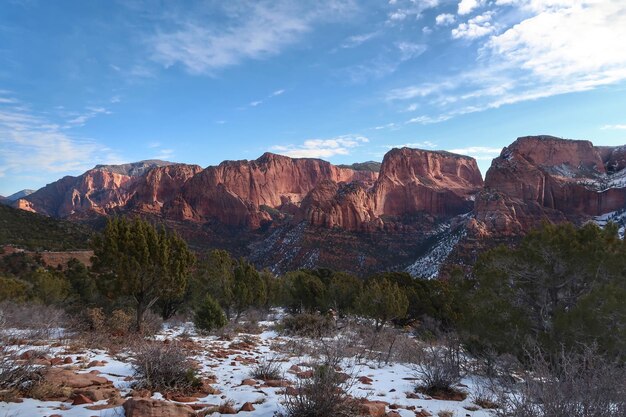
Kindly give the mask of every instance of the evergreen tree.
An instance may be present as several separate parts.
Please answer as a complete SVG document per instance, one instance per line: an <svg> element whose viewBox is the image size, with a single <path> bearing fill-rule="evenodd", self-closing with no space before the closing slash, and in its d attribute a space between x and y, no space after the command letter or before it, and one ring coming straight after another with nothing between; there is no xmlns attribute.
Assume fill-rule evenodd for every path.
<svg viewBox="0 0 626 417"><path fill-rule="evenodd" d="M209 293L220 305L224 311L229 320L233 313L233 307L234 297L233 292L235 259L234 261L226 250L212 250L198 263L198 267L193 277L193 282L190 288L192 301L195 306L200 305L204 300L203 295Z"/></svg>
<svg viewBox="0 0 626 417"><path fill-rule="evenodd" d="M287 290L287 304L293 311L302 312L306 311L310 312L316 309L321 309L326 308L324 304L326 297L326 287L320 278L307 271L302 270L298 271L288 272L285 276L285 283Z"/></svg>
<svg viewBox="0 0 626 417"><path fill-rule="evenodd" d="M261 307L265 305L267 298L267 291L264 280L261 277L258 272L252 264L242 257L236 264L234 268L234 273L233 288L232 292L233 296L233 307L236 315L234 319L238 320L244 311L251 307Z"/></svg>
<svg viewBox="0 0 626 417"><path fill-rule="evenodd" d="M99 274L98 282L102 291L110 298L129 297L134 301L136 312L136 329L141 332L144 315L160 298L171 301L185 293L190 269L194 261L194 257L183 240L174 234L167 233L163 228L157 232L155 227L143 220L137 219L132 222L124 218L116 218L109 221L103 233L95 237L93 243L94 256L93 261L93 270Z"/></svg>
<svg viewBox="0 0 626 417"><path fill-rule="evenodd" d="M206 294L201 304L194 310L194 323L199 330L206 331L210 331L224 327L228 322L224 312L217 301L210 295Z"/></svg>
<svg viewBox="0 0 626 417"><path fill-rule="evenodd" d="M376 330L380 331L385 324L391 320L403 318L406 314L408 306L408 301L406 296L397 284L385 278L381 279L369 279L357 301L360 313L364 316L374 319Z"/></svg>

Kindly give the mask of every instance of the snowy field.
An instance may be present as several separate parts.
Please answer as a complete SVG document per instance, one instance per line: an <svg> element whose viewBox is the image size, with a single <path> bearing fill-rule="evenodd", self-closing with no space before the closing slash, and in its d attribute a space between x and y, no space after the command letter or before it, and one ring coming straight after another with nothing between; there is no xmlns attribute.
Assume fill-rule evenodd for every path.
<svg viewBox="0 0 626 417"><path fill-rule="evenodd" d="M279 364L285 380L297 387L299 373L306 372L312 359L306 354L297 355L279 347L297 343L305 345L319 343L309 339L281 336L272 329L273 322L260 322L261 334L239 334L231 340L221 340L216 336L201 336L194 333L191 325L170 327L159 333L155 339L164 343L172 343L177 340L184 340L193 359L197 362L200 375L210 378L215 393L201 397L168 399L183 404L192 404L193 408L200 411L229 402L234 410L240 410L245 403L250 403L254 411L239 411L239 414L254 416L271 416L284 410L282 405L287 395L285 387L267 385L286 385L267 383L261 380L251 380L251 373L257 362L272 360ZM464 401L439 400L415 392L416 375L413 367L404 363L381 365L362 359L345 358L342 367L353 377L349 392L353 397L386 403L385 415L408 417L434 415L483 417L491 414L472 403L472 393L475 389L475 378L464 378L458 386L469 394ZM53 358L63 358L67 364L61 363L52 366L106 378L117 388L123 398L130 396L134 379L130 353L124 351L111 354L102 350L88 349L72 352L68 348L69 339L59 339L33 345L14 345L10 347L23 352L44 347L49 350L47 356ZM125 416L122 405L112 405L103 400L87 404L73 405L71 401L42 401L31 399L24 399L19 402L0 402L0 417L37 417L52 416L85 417L98 416ZM152 393L152 399L163 399L162 393ZM221 415L217 412L208 415Z"/></svg>

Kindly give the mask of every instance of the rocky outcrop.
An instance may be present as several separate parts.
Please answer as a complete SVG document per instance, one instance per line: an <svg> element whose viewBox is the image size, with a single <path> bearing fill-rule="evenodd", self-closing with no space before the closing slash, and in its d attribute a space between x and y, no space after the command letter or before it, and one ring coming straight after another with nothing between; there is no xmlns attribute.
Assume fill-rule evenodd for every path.
<svg viewBox="0 0 626 417"><path fill-rule="evenodd" d="M200 171L200 167L181 164L172 164L162 161L143 161L138 163L119 165L99 165L77 177L67 176L15 202L15 207L55 217L66 218L79 218L94 215L107 215L120 208L135 208L141 211L152 212L169 198L174 198L186 177Z"/></svg>
<svg viewBox="0 0 626 417"><path fill-rule="evenodd" d="M150 170L138 179L131 190L132 196L128 203L128 207L139 212L159 214L164 211L168 213L176 211L180 192L184 184L191 178L203 170L199 165L174 164L176 165L161 166ZM183 210L181 218L193 217L193 214L187 213Z"/></svg>
<svg viewBox="0 0 626 417"><path fill-rule="evenodd" d="M183 187L182 198L195 213L194 220L215 220L228 225L256 229L262 224L271 220L271 216L267 209L279 209L284 206L299 205L308 193L324 180L339 183L359 182L372 183L379 174L369 171L357 171L345 168L339 168L325 161L317 159L295 159L270 153L266 153L255 161L226 161L215 167L209 167L193 178Z"/></svg>
<svg viewBox="0 0 626 417"><path fill-rule="evenodd" d="M303 200L302 209L306 219L313 225L329 227L338 227L353 231L369 231L392 228L406 216L429 215L432 220L448 218L472 211L474 195L482 189L482 178L476 162L473 158L440 151L427 151L415 149L404 148L392 150L385 155L378 178L372 187L368 188L360 184L348 184L340 185L330 182L321 183Z"/></svg>
<svg viewBox="0 0 626 417"><path fill-rule="evenodd" d="M124 412L126 417L192 417L197 415L195 411L190 406L161 400L146 398L130 398L123 405Z"/></svg>
<svg viewBox="0 0 626 417"><path fill-rule="evenodd" d="M511 145L503 149L499 157L494 160L486 175L485 188L477 197L475 211L478 228L484 228L493 233L501 235L518 235L540 225L543 220L558 222L568 220L576 222L626 207L626 161L624 148L594 147L590 141L574 140L565 140L547 136L521 137Z"/></svg>
<svg viewBox="0 0 626 417"><path fill-rule="evenodd" d="M374 190L376 215L402 215L415 212L424 212L438 216L447 217L471 211L473 207L473 196L482 188L483 182L478 166L473 158L440 151L429 151L404 148L392 150L385 155L378 180Z"/></svg>

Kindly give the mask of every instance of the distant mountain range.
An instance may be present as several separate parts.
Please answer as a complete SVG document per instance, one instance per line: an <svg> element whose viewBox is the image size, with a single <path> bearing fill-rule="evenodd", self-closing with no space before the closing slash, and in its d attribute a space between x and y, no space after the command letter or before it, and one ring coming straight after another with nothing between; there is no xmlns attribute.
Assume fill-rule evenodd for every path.
<svg viewBox="0 0 626 417"><path fill-rule="evenodd" d="M29 195L35 192L37 190L25 189L15 193L10 195L11 196L4 197L0 196L0 198L2 198L8 201L15 201L21 198L27 197Z"/></svg>
<svg viewBox="0 0 626 417"><path fill-rule="evenodd" d="M13 202L14 207L63 219L98 224L104 216L124 214L144 216L162 222L177 230L197 249L222 247L277 272L303 267L327 267L361 273L391 269L406 269L416 275L437 276L446 264L471 262L480 248L519 237L543 221L580 223L623 211L626 207L626 147L595 147L590 141L566 140L547 136L521 137L504 149L488 171L484 183L474 158L445 152L404 148L388 151L381 164L374 162L336 166L319 159L293 158L267 153L255 160L227 161L204 169L200 166L153 160L121 165L98 166L77 177L67 176Z"/></svg>

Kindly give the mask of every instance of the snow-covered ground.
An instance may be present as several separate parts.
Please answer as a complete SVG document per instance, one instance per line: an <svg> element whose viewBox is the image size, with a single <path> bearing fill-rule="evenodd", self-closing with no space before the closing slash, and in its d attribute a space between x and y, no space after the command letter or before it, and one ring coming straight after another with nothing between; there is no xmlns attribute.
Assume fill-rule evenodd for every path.
<svg viewBox="0 0 626 417"><path fill-rule="evenodd" d="M231 340L221 340L214 336L200 336L182 327L168 327L156 336L156 340L177 340L183 332L187 342L192 341L195 347L193 359L198 361L201 374L215 375L215 382L210 384L220 392L199 398L193 404L219 405L232 400L234 409L238 410L246 401L254 404L255 411L239 413L253 417L271 416L282 409L282 403L285 397L284 388L267 386L259 379L255 385L242 385L243 380L250 379L254 363L268 358L278 362L284 374L284 378L297 383L297 377L291 370L294 365L306 370L311 358L304 355L298 356L276 346L292 342L317 343L307 339L281 336L271 329L271 322L261 322L262 333L258 334L240 334ZM346 357L344 370L351 370L354 377L370 377L371 384L362 383L356 379L349 392L355 398L365 397L374 401L382 401L399 406L394 410L404 417L414 417L421 409L435 416L441 411L451 411L454 417L484 417L492 415L488 410L479 409L471 402L472 393L476 388L476 378L464 378L460 386L470 394L465 401L448 401L433 399L421 394L414 394L415 372L409 364L399 363L381 366L362 360L358 363ZM104 351L88 349L76 354L68 354L65 346L49 347L51 356L59 355L72 357L74 365L65 365L77 370L77 364L95 360L107 362L101 366L80 369L76 372L99 371L100 375L112 381L123 397L131 392L133 372L128 354L120 353L113 356ZM110 417L124 416L123 407L95 411L84 405L73 406L69 403L25 399L20 403L0 403L0 417L41 417L55 415L78 417L89 417L93 416ZM19 346L20 351L32 350L33 346ZM159 399L163 398L160 393L154 393L152 398Z"/></svg>

